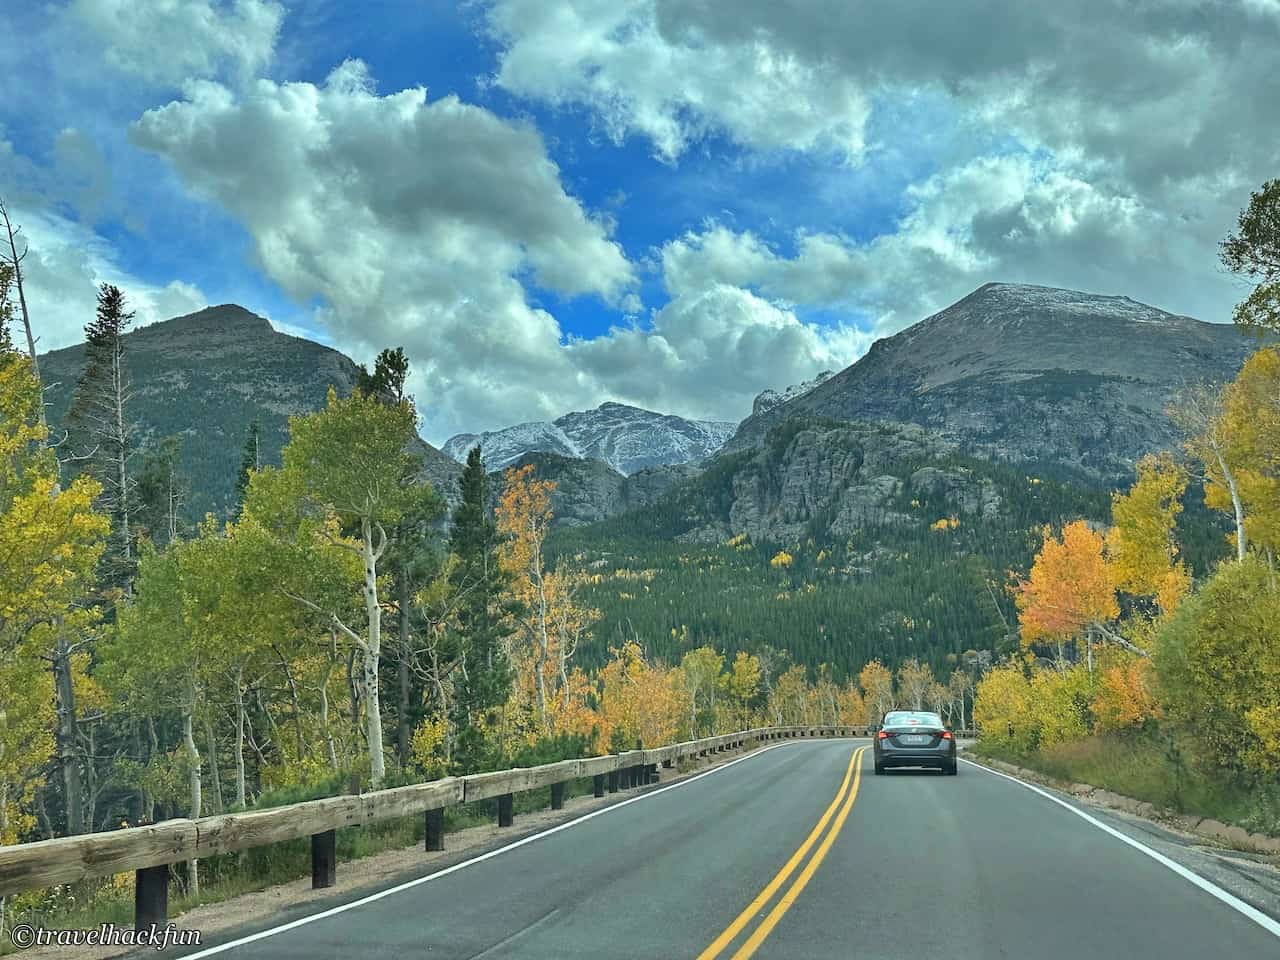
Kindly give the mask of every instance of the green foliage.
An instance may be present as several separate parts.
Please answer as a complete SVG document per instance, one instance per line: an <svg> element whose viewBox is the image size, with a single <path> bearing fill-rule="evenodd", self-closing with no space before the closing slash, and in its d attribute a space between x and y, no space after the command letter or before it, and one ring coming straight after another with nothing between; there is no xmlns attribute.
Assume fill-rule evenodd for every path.
<svg viewBox="0 0 1280 960"><path fill-rule="evenodd" d="M1236 309L1234 317L1237 324L1256 333L1280 333L1280 178L1263 183L1261 188L1251 194L1249 203L1239 216L1236 232L1229 235L1221 245L1221 260L1226 268L1249 279L1258 285Z"/></svg>
<svg viewBox="0 0 1280 960"><path fill-rule="evenodd" d="M1275 585L1275 573L1262 558L1250 556L1240 563L1224 563L1196 594L1183 603L1157 634L1155 661L1162 700L1171 719L1193 735L1207 756L1221 769L1238 773L1250 770L1275 770L1277 740L1265 720L1280 709L1280 595Z"/></svg>
<svg viewBox="0 0 1280 960"><path fill-rule="evenodd" d="M511 577L498 562L498 540L494 522L489 514L487 480L479 446L471 449L460 480L461 500L453 513L449 549L456 561L449 575L448 603L454 608L453 628L449 633L449 657L465 663L465 673L455 680L451 713L460 734L455 750L455 760L463 765L481 761L482 737L475 736L473 730L487 714L505 702L511 690L513 671L507 655L507 639L515 631L512 617L517 608L509 596Z"/></svg>
<svg viewBox="0 0 1280 960"><path fill-rule="evenodd" d="M1003 501L997 518L965 520L943 537L928 526L954 509L942 499L904 493L889 508L920 519L911 525L867 526L840 538L829 534L830 517L811 517L806 538L797 544L676 543L676 537L714 521L727 521L732 481L750 460L750 454L719 458L705 473L652 506L588 527L556 530L549 543L551 551L574 558L591 575L582 599L603 613L591 645L579 653L583 665L599 666L620 637L640 636L650 656L675 664L687 650L706 645L729 654L770 646L786 650L796 662L813 669L827 662L841 680L875 657L893 666L915 656L945 677L954 659L967 649L997 649L1006 632L987 585L995 583L998 602L1008 569L1027 569L1042 525L1074 516L1106 516L1109 497L1104 492L1072 484L1031 478L1016 468L964 457L892 463L885 471L904 478L923 466L969 470L975 481L990 480ZM794 436L799 424L788 421L769 436ZM769 562L782 549L792 557L790 567Z"/></svg>

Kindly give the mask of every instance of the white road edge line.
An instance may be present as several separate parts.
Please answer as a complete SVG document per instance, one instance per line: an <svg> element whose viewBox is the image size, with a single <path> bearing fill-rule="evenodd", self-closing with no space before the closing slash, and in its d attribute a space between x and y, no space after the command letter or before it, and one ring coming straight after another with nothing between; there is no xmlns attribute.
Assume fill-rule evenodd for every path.
<svg viewBox="0 0 1280 960"><path fill-rule="evenodd" d="M1053 802L1161 864L1226 905L1248 918L1276 937L1280 937L1280 922L1179 863L1103 822L1081 809L1030 783L966 759L965 763L987 773L1013 782Z"/></svg>
<svg viewBox="0 0 1280 960"><path fill-rule="evenodd" d="M416 878L352 901L247 936L186 955L182 960L194 960L215 955L260 940L357 908L450 874L590 820L629 805L684 786L780 747L794 744L816 742L805 738L775 743L683 780L624 800L531 835L425 876Z"/></svg>

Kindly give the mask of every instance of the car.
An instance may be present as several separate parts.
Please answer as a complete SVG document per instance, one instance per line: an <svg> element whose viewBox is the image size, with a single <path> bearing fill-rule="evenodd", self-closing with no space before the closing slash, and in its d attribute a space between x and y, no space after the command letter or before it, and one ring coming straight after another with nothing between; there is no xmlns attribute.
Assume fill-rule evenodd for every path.
<svg viewBox="0 0 1280 960"><path fill-rule="evenodd" d="M885 715L873 741L874 771L878 775L893 767L920 767L937 768L947 775L956 775L958 770L956 739L937 713L915 711L894 711Z"/></svg>

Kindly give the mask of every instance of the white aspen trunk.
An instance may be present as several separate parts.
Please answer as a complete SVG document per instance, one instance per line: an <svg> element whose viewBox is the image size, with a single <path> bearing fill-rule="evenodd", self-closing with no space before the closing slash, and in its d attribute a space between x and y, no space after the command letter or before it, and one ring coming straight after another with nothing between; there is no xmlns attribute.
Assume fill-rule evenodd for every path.
<svg viewBox="0 0 1280 960"><path fill-rule="evenodd" d="M379 690L379 670L381 627L381 612L377 591L376 566L378 555L373 546L371 521L366 517L362 522L366 609L369 623L368 639L364 651L362 676L365 696L366 730L373 788L378 790L385 776L385 764L382 737Z"/></svg>
<svg viewBox="0 0 1280 960"><path fill-rule="evenodd" d="M247 805L246 778L244 752L245 730L245 720L246 714L243 695L243 668L238 666L234 680L235 684L236 725L235 750L236 774L236 797L235 802L239 808L244 809Z"/></svg>
<svg viewBox="0 0 1280 960"><path fill-rule="evenodd" d="M210 771L212 799L210 805L210 813L223 813L223 794L221 784L215 733L213 724L211 720L205 719L205 731L208 753L210 760Z"/></svg>
<svg viewBox="0 0 1280 960"><path fill-rule="evenodd" d="M201 816L201 780L200 755L193 734L193 716L190 708L183 713L183 738L189 762L190 816L194 820ZM189 894L193 897L199 897L198 860L192 859L187 862Z"/></svg>
<svg viewBox="0 0 1280 960"><path fill-rule="evenodd" d="M549 640L547 628L547 606L540 548L534 550L532 571L537 591L539 604L536 642L538 647L535 668L535 680L540 722L544 732L547 727L547 695L545 679L545 668L549 655Z"/></svg>
<svg viewBox="0 0 1280 960"><path fill-rule="evenodd" d="M1212 439L1211 446L1216 457L1232 500L1237 538L1237 559L1242 562L1245 558L1247 545L1244 522L1244 512L1236 480L1216 439Z"/></svg>

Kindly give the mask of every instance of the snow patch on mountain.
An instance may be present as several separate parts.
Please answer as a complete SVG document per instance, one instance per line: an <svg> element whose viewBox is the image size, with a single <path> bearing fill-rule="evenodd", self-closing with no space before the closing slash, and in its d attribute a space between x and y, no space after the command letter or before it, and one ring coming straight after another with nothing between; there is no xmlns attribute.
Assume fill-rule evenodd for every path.
<svg viewBox="0 0 1280 960"><path fill-rule="evenodd" d="M781 391L766 389L754 398L752 415L758 415L805 394L811 391L834 375L832 371L823 371L813 379L789 386Z"/></svg>
<svg viewBox="0 0 1280 960"><path fill-rule="evenodd" d="M477 434L463 433L450 438L441 448L444 453L461 463L465 462L469 451L478 444L481 448L488 470L503 469L528 452L548 452L571 458L582 458L584 454L573 441L552 422L534 421L519 424L499 430Z"/></svg>
<svg viewBox="0 0 1280 960"><path fill-rule="evenodd" d="M483 451L487 469L501 469L515 462L527 453L538 451L555 453L566 457L599 459L626 476L649 467L698 461L707 458L719 450L736 429L736 424L718 421L697 421L608 401L593 410L571 412L552 422L536 421L480 434L460 434L449 439L441 449L459 462L465 461L468 451L478 443Z"/></svg>

